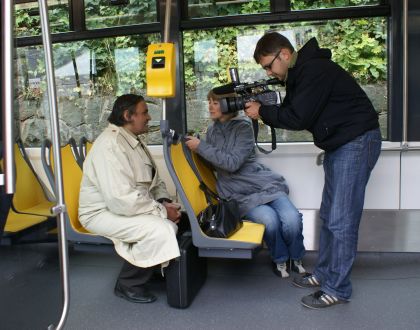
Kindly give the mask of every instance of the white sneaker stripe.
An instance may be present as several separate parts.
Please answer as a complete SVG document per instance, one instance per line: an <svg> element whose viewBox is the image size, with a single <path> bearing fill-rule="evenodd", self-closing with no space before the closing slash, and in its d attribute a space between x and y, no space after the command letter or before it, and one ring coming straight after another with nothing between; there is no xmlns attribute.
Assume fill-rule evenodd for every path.
<svg viewBox="0 0 420 330"><path fill-rule="evenodd" d="M320 298L324 300L322 301L325 301L326 298L330 303L334 303L338 301L338 299L336 297L328 295L329 294L325 294ZM324 297L325 299L323 299Z"/></svg>
<svg viewBox="0 0 420 330"><path fill-rule="evenodd" d="M319 284L315 277L314 276L310 276L308 279L309 283L314 286L316 285L320 285Z"/></svg>
<svg viewBox="0 0 420 330"><path fill-rule="evenodd" d="M332 304L331 303L325 296L324 294L320 299L325 303L328 305Z"/></svg>

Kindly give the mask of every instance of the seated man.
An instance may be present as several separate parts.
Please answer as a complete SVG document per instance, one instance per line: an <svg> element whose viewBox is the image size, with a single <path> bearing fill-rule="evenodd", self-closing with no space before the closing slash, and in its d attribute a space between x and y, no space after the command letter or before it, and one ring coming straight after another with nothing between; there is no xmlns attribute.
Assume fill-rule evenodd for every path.
<svg viewBox="0 0 420 330"><path fill-rule="evenodd" d="M108 238L113 241L116 251L125 261L115 286L115 295L133 302L146 303L153 302L157 298L144 286L153 274L155 266L160 265L164 266L172 259L180 255L176 237L177 225L181 217L179 205L172 203L164 183L159 177L155 164L147 148L138 136L148 131L149 114L147 105L142 96L129 94L118 97L114 104L112 112L108 119L110 125L98 136L84 162L79 202L79 218L84 227L91 232Z"/></svg>

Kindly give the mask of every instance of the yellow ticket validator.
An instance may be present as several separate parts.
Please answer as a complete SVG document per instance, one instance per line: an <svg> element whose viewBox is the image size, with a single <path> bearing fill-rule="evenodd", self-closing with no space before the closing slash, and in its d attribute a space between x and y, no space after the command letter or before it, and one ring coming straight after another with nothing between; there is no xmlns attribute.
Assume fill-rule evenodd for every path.
<svg viewBox="0 0 420 330"><path fill-rule="evenodd" d="M147 95L153 97L175 97L175 45L172 43L159 43L157 44L152 44L148 46L146 64L146 69Z"/></svg>

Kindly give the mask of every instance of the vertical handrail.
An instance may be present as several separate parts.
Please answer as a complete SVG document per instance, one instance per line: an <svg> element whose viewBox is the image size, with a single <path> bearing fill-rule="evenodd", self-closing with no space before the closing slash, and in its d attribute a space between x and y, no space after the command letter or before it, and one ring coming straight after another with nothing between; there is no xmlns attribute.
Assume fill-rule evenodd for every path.
<svg viewBox="0 0 420 330"><path fill-rule="evenodd" d="M408 0L404 0L403 3L403 135L402 148L408 148L408 73L408 14Z"/></svg>
<svg viewBox="0 0 420 330"><path fill-rule="evenodd" d="M166 0L165 7L164 31L163 42L166 43L169 41L170 22L171 10L171 0ZM162 121L166 121L167 102L166 98L163 98L162 103Z"/></svg>
<svg viewBox="0 0 420 330"><path fill-rule="evenodd" d="M53 60L52 47L50 35L48 15L48 5L46 0L38 0L40 16L42 36L46 69L47 86L48 94L48 101L50 109L50 116L53 148L54 166L57 205L53 209L54 214L57 215L57 220L59 232L59 247L60 257L61 275L63 294L63 307L61 316L57 326L51 325L47 328L52 329L62 329L66 320L68 314L70 298L69 290L68 267L68 252L66 234L65 217L66 209L64 199L63 182L59 127L58 112L55 81L53 67Z"/></svg>
<svg viewBox="0 0 420 330"><path fill-rule="evenodd" d="M13 71L14 66L13 59L13 0L3 0L1 3L2 27L2 61L1 65L2 77L2 89L1 93L3 114L3 140L2 138L4 149L4 174L0 174L0 185L5 185L5 191L7 194L11 194L15 192L15 179L14 156L14 138L13 129L14 125L13 120L13 94L14 96Z"/></svg>

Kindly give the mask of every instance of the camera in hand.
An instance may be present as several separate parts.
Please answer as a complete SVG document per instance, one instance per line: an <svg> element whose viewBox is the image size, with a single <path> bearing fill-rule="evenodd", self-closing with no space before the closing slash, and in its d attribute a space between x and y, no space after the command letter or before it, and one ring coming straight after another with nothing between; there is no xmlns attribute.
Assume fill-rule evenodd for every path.
<svg viewBox="0 0 420 330"><path fill-rule="evenodd" d="M213 90L215 94L219 95L235 93L239 95L235 97L227 97L219 100L222 113L231 113L246 109L245 108L245 103L253 101L259 102L263 105L281 105L281 97L279 92L268 89L268 85L282 84L281 80L275 79L263 80L250 83L240 83L237 70L236 68L229 69L232 83L214 88Z"/></svg>

